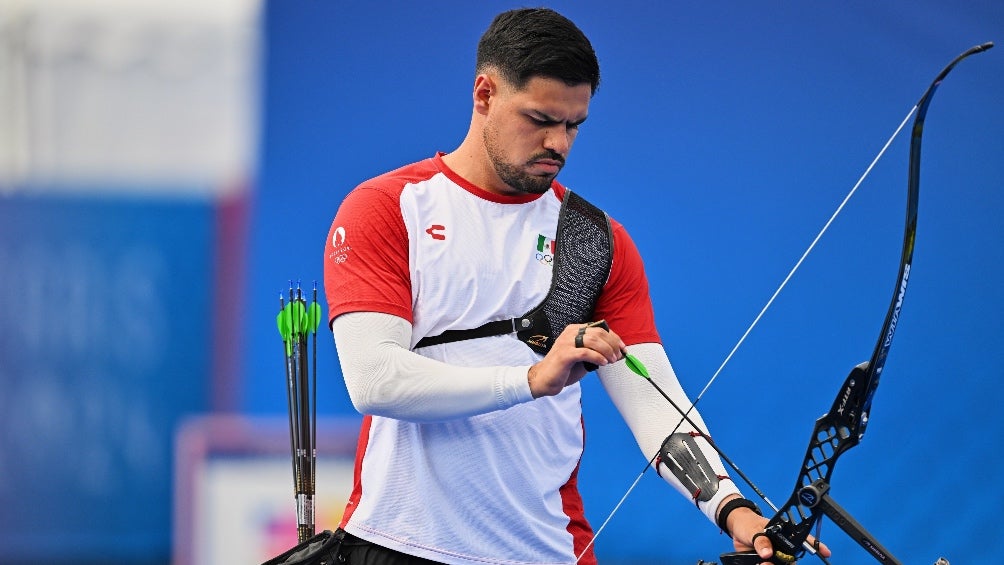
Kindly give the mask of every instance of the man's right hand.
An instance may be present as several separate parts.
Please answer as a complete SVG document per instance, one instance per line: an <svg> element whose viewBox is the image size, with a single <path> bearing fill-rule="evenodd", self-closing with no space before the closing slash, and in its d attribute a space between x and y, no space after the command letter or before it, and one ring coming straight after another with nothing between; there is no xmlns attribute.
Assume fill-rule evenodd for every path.
<svg viewBox="0 0 1004 565"><path fill-rule="evenodd" d="M558 337L544 359L529 368L528 375L528 382L534 398L556 395L562 391L565 387L579 382L588 372L582 363L591 363L598 366L602 366L618 361L623 357L626 346L617 334L598 325L586 324L573 324L566 327Z"/></svg>

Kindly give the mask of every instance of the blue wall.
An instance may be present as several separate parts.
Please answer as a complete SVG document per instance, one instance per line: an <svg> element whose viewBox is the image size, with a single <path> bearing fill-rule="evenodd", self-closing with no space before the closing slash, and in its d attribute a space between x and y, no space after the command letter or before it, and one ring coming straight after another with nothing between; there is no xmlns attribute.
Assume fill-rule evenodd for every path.
<svg viewBox="0 0 1004 565"><path fill-rule="evenodd" d="M214 234L214 209L207 202L52 194L44 196L17 196L0 199L0 470L0 563L165 563L170 551L173 440L176 423L185 416L209 410L213 279L210 241Z"/></svg>
<svg viewBox="0 0 1004 565"><path fill-rule="evenodd" d="M922 165L920 217L913 276L867 437L840 461L831 493L905 563L932 563L941 554L958 563L992 562L1004 552L1004 540L992 525L1003 502L998 444L1004 432L1004 419L998 408L1004 370L1001 214L1004 210L1004 2L951 2L923 0L906 2L716 3L562 1L550 4L576 21L590 37L600 57L603 80L561 180L603 206L629 229L646 259L660 329L684 387L697 394L939 70L966 47L993 39L999 47L963 62L941 86L928 115ZM251 237L246 374L242 405L248 413L283 413L282 364L274 328L275 297L291 278L320 281L323 240L339 201L356 183L393 167L454 148L467 130L475 42L494 14L518 2L271 2L267 6L263 158ZM892 293L901 244L909 129L900 135L699 405L720 445L779 504L789 496L813 421L828 409L847 371L870 355ZM601 562L610 563L696 562L730 549L730 542L650 471L597 542ZM596 382L588 381L585 401L589 436L582 477L588 515L598 527L646 462ZM332 348L321 348L322 412L352 415ZM831 523L822 532L841 563L868 563L868 557Z"/></svg>

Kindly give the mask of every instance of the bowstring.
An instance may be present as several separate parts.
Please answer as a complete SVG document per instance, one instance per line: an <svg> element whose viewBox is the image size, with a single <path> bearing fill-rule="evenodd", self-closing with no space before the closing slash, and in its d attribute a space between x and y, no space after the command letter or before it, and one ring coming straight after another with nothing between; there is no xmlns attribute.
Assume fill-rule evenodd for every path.
<svg viewBox="0 0 1004 565"><path fill-rule="evenodd" d="M708 381L688 407L673 432L679 427L694 409L710 388L785 287L867 177L917 110L920 104L915 104L909 111L899 125L885 143L806 249L740 338ZM650 459L606 518L577 558L576 563L585 555L639 483L646 472L653 464L658 454ZM777 513L778 508L768 499L761 494L761 498ZM706 437L710 435L700 430L696 430Z"/></svg>
<svg viewBox="0 0 1004 565"><path fill-rule="evenodd" d="M738 341L698 395L685 413L686 416L690 413L714 382L731 359L796 272L809 254L815 247L869 174L916 111L918 106L914 105L860 177L796 263Z"/></svg>

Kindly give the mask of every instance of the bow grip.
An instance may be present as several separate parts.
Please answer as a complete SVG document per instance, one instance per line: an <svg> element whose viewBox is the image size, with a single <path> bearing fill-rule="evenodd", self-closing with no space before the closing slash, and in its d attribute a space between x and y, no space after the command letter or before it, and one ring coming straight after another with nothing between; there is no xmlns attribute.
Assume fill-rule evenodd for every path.
<svg viewBox="0 0 1004 565"><path fill-rule="evenodd" d="M754 551L743 551L741 552L734 552L724 553L720 555L721 565L759 565L765 561ZM775 565L789 565L795 561L785 561L776 554L768 561Z"/></svg>

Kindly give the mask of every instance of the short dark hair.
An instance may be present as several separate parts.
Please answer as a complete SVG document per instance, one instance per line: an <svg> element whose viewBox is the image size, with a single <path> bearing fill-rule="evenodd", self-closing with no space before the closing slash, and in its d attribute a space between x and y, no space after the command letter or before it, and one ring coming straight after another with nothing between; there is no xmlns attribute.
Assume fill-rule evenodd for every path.
<svg viewBox="0 0 1004 565"><path fill-rule="evenodd" d="M496 16L479 41L477 50L476 73L482 72L487 68L493 68L500 72L503 78L518 89L522 89L531 78L537 76L562 80L568 85L589 84L593 95L597 91L600 79L598 60L590 42L583 32L570 20L553 10L545 8L528 8L508 11Z"/></svg>

